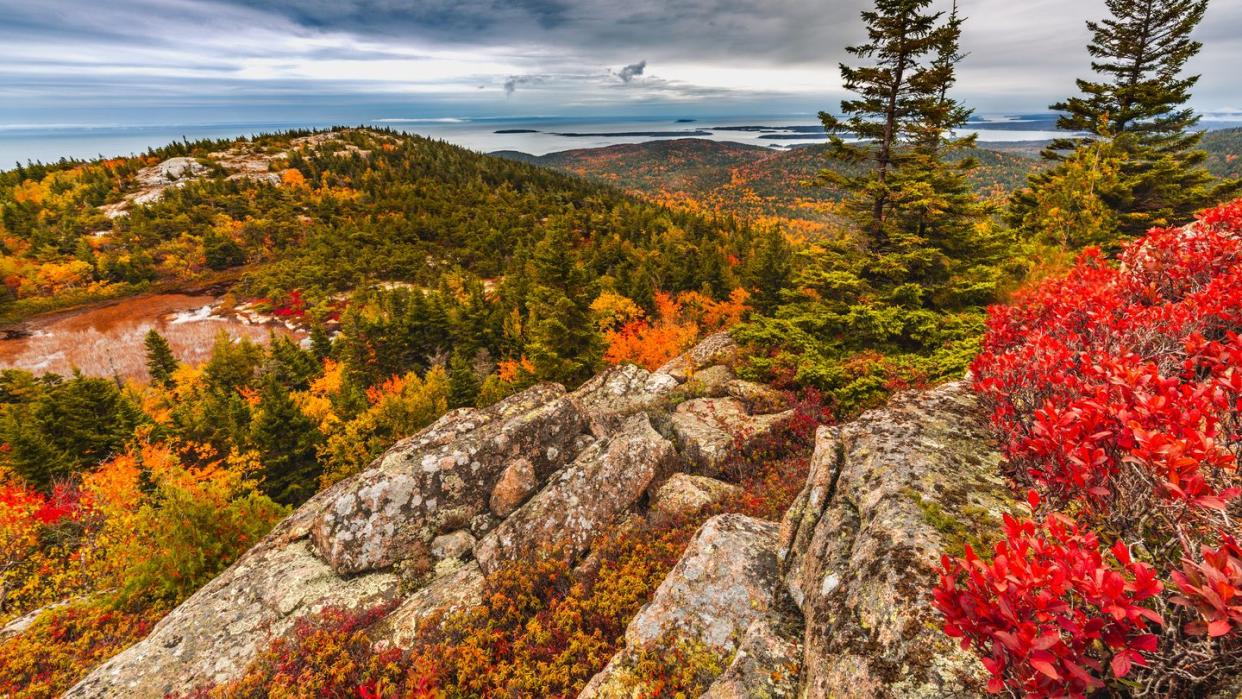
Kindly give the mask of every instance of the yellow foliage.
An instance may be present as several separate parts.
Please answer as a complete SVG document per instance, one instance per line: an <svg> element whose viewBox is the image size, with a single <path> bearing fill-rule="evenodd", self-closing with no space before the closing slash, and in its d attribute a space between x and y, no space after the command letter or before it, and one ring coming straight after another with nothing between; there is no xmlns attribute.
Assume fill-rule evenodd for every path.
<svg viewBox="0 0 1242 699"><path fill-rule="evenodd" d="M605 332L615 330L629 322L641 319L644 315L642 308L629 298L613 292L602 292L592 303L590 308L596 319L597 325L601 331Z"/></svg>

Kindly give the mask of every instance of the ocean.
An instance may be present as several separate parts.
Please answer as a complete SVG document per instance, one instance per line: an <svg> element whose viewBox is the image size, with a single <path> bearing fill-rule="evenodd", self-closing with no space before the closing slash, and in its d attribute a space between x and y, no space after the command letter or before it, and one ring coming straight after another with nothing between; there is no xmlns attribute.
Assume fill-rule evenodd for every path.
<svg viewBox="0 0 1242 699"><path fill-rule="evenodd" d="M537 155L558 151L673 138L693 137L780 148L826 140L814 114L692 118L574 117L473 117L426 119L415 117L392 117L371 119L363 125L391 128L435 138L483 152L514 150ZM104 125L57 124L0 124L0 170L30 161L50 162L65 158L87 159L135 154L176 140L221 139L299 128L321 128L334 125L328 122L248 122L205 124ZM981 141L1002 142L1046 140L1055 136L1050 115L992 117L970 124L969 130L978 133Z"/></svg>

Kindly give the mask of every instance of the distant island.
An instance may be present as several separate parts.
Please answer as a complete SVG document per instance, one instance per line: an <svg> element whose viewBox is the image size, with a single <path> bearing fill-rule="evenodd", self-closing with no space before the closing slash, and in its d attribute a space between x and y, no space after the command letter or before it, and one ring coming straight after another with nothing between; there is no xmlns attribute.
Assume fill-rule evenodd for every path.
<svg viewBox="0 0 1242 699"><path fill-rule="evenodd" d="M827 139L827 134L821 130L821 133L764 133L756 137L759 139L782 140L804 140Z"/></svg>
<svg viewBox="0 0 1242 699"><path fill-rule="evenodd" d="M496 134L517 134L538 133L539 131L535 129L522 129L502 129L493 131Z"/></svg>
<svg viewBox="0 0 1242 699"><path fill-rule="evenodd" d="M563 133L559 132L552 134L557 136L578 138L583 137L677 137L710 136L713 132L700 129L693 130L673 131L643 131L621 132L577 133L567 132Z"/></svg>
<svg viewBox="0 0 1242 699"><path fill-rule="evenodd" d="M693 123L697 121L696 119L688 118L680 118L675 121L675 123Z"/></svg>
<svg viewBox="0 0 1242 699"><path fill-rule="evenodd" d="M802 133L823 132L823 127L819 125L764 126L759 125L748 125L744 126L734 126L712 127L716 131L762 132L795 132Z"/></svg>

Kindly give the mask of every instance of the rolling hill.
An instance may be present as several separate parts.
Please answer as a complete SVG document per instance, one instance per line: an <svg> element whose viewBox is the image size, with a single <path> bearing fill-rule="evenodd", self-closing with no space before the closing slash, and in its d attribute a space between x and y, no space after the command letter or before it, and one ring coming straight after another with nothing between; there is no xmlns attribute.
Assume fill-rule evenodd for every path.
<svg viewBox="0 0 1242 699"><path fill-rule="evenodd" d="M837 191L808 185L826 164L826 144L810 144L782 150L737 143L689 138L554 152L540 157L516 151L498 151L494 155L551 168L617 186L666 203L696 209L733 213L758 220L779 219L808 233L832 228ZM1026 176L1040 166L1039 151L1044 141L983 143L969 153L978 163L969 176L980 194L999 199L1024 184ZM1207 132L1202 145L1209 155L1205 165L1216 176L1235 177L1242 175L1242 127Z"/></svg>

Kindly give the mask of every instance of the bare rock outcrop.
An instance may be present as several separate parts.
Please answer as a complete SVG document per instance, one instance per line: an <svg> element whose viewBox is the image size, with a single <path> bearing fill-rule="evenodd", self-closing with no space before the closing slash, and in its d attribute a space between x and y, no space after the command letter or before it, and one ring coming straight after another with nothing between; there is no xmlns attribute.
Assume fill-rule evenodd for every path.
<svg viewBox="0 0 1242 699"><path fill-rule="evenodd" d="M653 480L674 462L675 452L672 444L653 429L646 415L639 414L629 418L618 433L608 439L595 442L554 478L550 484L481 540L475 549L475 556L484 571L490 573L505 563L515 560L529 560L551 547L563 547L563 553L572 559L585 552L603 528L632 507L644 493Z"/></svg>
<svg viewBox="0 0 1242 699"><path fill-rule="evenodd" d="M792 411L770 414L751 414L740 400L730 397L720 398L699 398L683 402L677 406L671 417L672 428L684 457L701 473L712 476L719 475L728 458L739 451L744 451L756 442L787 424L792 417Z"/></svg>
<svg viewBox="0 0 1242 699"><path fill-rule="evenodd" d="M763 617L752 622L739 642L738 650L725 670L699 699L784 699L796 696L800 669L802 665L801 619L794 614L778 614Z"/></svg>
<svg viewBox="0 0 1242 699"><path fill-rule="evenodd" d="M990 523L1011 506L998 467L1001 457L991 445L986 421L967 382L959 380L925 393L902 394L885 409L872 411L850 424L819 429L807 484L782 523L781 562L784 579L805 617L805 658L801 688L806 697L926 697L971 696L980 663L942 633L927 592L941 553L991 527Z"/></svg>
<svg viewBox="0 0 1242 699"><path fill-rule="evenodd" d="M573 460L585 437L586 415L559 385L538 385L484 410L455 410L418 434L395 445L365 471L318 494L280 524L253 549L165 617L146 638L103 664L68 692L73 697L124 696L153 697L235 679L267 644L289 632L298 619L331 608L362 611L389 604L399 605L388 627L393 637L405 637L439 607L467 605L482 597L479 565L459 561L469 556L473 537L499 521L487 511L490 491L509 462L527 458L542 480ZM415 579L432 571L432 544L443 562L430 584L411 593L403 565L413 563Z"/></svg>
<svg viewBox="0 0 1242 699"><path fill-rule="evenodd" d="M635 413L660 407L679 384L678 380L667 374L650 372L643 368L632 364L621 364L602 371L571 394L587 412L592 421L592 431L598 435L604 434L618 427L625 418Z"/></svg>
<svg viewBox="0 0 1242 699"><path fill-rule="evenodd" d="M739 487L716 479L676 472L653 492L648 510L648 521L657 526L662 526L696 514L711 505L719 502L740 491Z"/></svg>
<svg viewBox="0 0 1242 699"><path fill-rule="evenodd" d="M361 611L393 601L399 595L400 580L390 571L342 579L313 552L305 540L282 546L270 536L161 620L146 638L104 663L66 693L66 697L161 697L167 693L187 691L200 684L226 681L238 676L269 641L287 633L298 619L330 607Z"/></svg>
<svg viewBox="0 0 1242 699"><path fill-rule="evenodd" d="M317 551L338 574L353 574L387 567L399 561L418 557L436 536L462 527L489 508L489 496L508 465L523 458L532 465L540 482L575 456L579 438L586 426L586 415L558 384L540 384L484 410L462 410L451 412L419 435L398 444L369 469L341 483L318 501L319 513L311 526L311 539Z"/></svg>
<svg viewBox="0 0 1242 699"><path fill-rule="evenodd" d="M781 393L734 378L727 366L738 350L726 336L713 336L664 371L615 366L571 394L554 384L540 384L484 410L456 410L381 455L368 469L316 495L229 568L164 618L147 638L101 665L68 693L69 697L157 696L235 679L270 641L288 634L298 620L328 608L391 610L368 631L380 645L405 645L444 612L478 606L487 594L485 576L513 562L556 550L578 560L615 521L639 527L669 524L729 497L737 487L711 478L738 451L782 427L792 416ZM941 552L960 550L1012 506L984 418L966 381L920 393L905 394L852 423L819 430L805 486L779 525L737 514L716 515L704 523L652 598L628 624L623 647L585 687L582 697L631 697L642 688L641 666L670 643L691 643L720 658L704 698L974 696L980 664L943 634L927 594ZM704 368L717 396L684 400L687 380Z"/></svg>
<svg viewBox="0 0 1242 699"><path fill-rule="evenodd" d="M482 603L484 592L484 576L477 563L472 562L454 568L440 575L404 600L371 631L371 636L386 645L405 647L413 640L420 629L439 615L469 608Z"/></svg>
<svg viewBox="0 0 1242 699"><path fill-rule="evenodd" d="M740 348L727 332L720 332L707 337L690 350L666 363L658 369L656 373L670 375L679 382L685 382L696 370L714 365L731 365L739 355Z"/></svg>
<svg viewBox="0 0 1242 699"><path fill-rule="evenodd" d="M581 693L580 699L630 697L643 678L636 676L634 665L642 650L657 650L661 645L685 639L732 657L755 623L769 623L771 629L784 628L780 620L788 598L780 582L776 556L778 525L737 514L726 514L712 518L702 526L675 567L657 589L653 597L627 626L624 646L601 672L594 676ZM797 644L796 635L780 650L773 650L773 656L796 657L789 643ZM746 683L747 669L739 666L734 673L736 683ZM796 668L786 668L786 686L793 687ZM756 652L765 643L756 639L749 652ZM764 634L756 626L756 636Z"/></svg>

